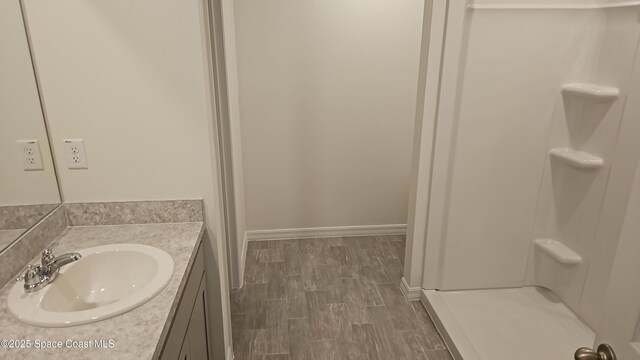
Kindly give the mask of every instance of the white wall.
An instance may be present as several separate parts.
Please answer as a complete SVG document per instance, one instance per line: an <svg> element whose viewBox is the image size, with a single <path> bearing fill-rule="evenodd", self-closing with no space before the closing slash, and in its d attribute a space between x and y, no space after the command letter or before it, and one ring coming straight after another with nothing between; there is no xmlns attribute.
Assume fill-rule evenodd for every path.
<svg viewBox="0 0 640 360"><path fill-rule="evenodd" d="M60 200L43 117L41 109L19 2L10 0L0 0L0 206L59 203ZM24 171L22 150L16 140L39 140L44 167L43 171Z"/></svg>
<svg viewBox="0 0 640 360"><path fill-rule="evenodd" d="M199 22L196 2L185 3L167 0L159 4L148 1L114 1L107 3L80 1L62 5L35 0L26 2L29 24L56 158L59 163L62 192L66 202L190 198L202 197L211 180L208 141L204 70ZM67 170L62 144L64 138L84 138L89 166L88 170ZM149 5L153 13L147 15Z"/></svg>
<svg viewBox="0 0 640 360"><path fill-rule="evenodd" d="M256 1L240 0L235 2L235 11L247 224L247 230L280 229L357 225L406 224L412 137L414 123L423 8L423 0L394 1L390 0L364 1L315 0L307 1L277 0Z"/></svg>
<svg viewBox="0 0 640 360"><path fill-rule="evenodd" d="M214 255L208 271L219 272L218 302L221 307L221 323L213 323L213 336L221 338L224 329L224 348L215 357L222 357L231 341L228 301L226 244L220 240L218 207L217 158L214 153L212 109L202 4L198 1L156 0L116 0L105 2L82 0L61 3L42 0L26 0L26 11L56 158L59 164L63 196L66 202L204 198L208 229ZM62 142L66 138L84 138L89 166L88 170L68 170L65 166Z"/></svg>

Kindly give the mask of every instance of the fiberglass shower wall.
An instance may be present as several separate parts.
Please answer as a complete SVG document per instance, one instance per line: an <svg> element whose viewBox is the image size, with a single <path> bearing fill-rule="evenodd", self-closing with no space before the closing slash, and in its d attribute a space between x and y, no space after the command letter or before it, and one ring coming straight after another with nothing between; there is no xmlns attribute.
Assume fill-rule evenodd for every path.
<svg viewBox="0 0 640 360"><path fill-rule="evenodd" d="M425 288L447 290L540 286L548 287L593 328L598 320L614 254L626 199L619 195L614 202L606 200L614 181L616 193L629 191L631 175L624 168L634 168L638 155L629 156L631 138L620 137L621 131L638 131L637 122L624 120L625 105L627 94L638 43L639 6L630 6L594 8L578 0L562 8L550 8L548 3L531 0L526 2L477 1L468 6L450 3L434 161L424 283Z"/></svg>

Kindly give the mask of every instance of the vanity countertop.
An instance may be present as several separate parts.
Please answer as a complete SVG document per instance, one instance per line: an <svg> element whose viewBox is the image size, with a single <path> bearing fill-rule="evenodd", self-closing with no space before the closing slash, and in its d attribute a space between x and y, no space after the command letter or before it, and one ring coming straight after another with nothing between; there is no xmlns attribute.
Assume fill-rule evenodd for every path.
<svg viewBox="0 0 640 360"><path fill-rule="evenodd" d="M3 343L0 349L0 359L31 359L35 358L58 359L150 359L158 354L168 331L169 319L173 318L178 302L203 234L204 226L202 222L191 222L187 223L166 223L131 225L85 226L69 227L55 240L58 244L53 248L57 255L95 246L118 243L128 243L150 245L161 249L172 255L175 266L173 275L167 286L156 297L129 312L98 322L84 325L62 328L48 328L36 327L24 324L15 319L7 310L7 296L14 282L7 283L0 291L0 339ZM30 348L5 348L4 340L30 340ZM94 340L103 340L107 347L83 349L66 346L94 344ZM48 349L36 349L36 344L41 346L50 341L62 341L62 348ZM35 259L30 263L36 263L40 259Z"/></svg>

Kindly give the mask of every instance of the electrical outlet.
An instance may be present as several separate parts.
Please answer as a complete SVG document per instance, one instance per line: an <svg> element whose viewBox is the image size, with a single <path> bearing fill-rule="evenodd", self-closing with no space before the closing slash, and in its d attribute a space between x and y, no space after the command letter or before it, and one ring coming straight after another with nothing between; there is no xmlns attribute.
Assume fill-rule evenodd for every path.
<svg viewBox="0 0 640 360"><path fill-rule="evenodd" d="M67 163L69 169L88 169L88 164L85 149L84 143L83 139L66 139L62 141L64 141L66 152Z"/></svg>
<svg viewBox="0 0 640 360"><path fill-rule="evenodd" d="M25 171L42 170L44 169L38 140L17 140L20 147L23 166Z"/></svg>

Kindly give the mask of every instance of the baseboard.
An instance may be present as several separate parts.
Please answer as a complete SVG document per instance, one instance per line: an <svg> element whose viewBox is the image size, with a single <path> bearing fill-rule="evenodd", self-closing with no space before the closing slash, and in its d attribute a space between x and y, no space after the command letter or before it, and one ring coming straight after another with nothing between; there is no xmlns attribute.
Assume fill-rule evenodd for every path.
<svg viewBox="0 0 640 360"><path fill-rule="evenodd" d="M289 239L310 238L332 237L355 236L380 235L402 235L406 234L406 224L390 224L387 225L342 226L330 227L304 228L281 229L261 230L252 230L246 232L246 237L248 241L283 240Z"/></svg>
<svg viewBox="0 0 640 360"><path fill-rule="evenodd" d="M420 287L410 287L406 281L407 280L403 277L401 281L400 288L404 296L407 301L416 301L420 300L422 292L422 288Z"/></svg>
<svg viewBox="0 0 640 360"><path fill-rule="evenodd" d="M239 274L239 278L238 282L239 288L242 288L244 279L245 267L247 254L248 238L246 230L245 232L242 246L240 262Z"/></svg>
<svg viewBox="0 0 640 360"><path fill-rule="evenodd" d="M422 290L420 300L425 307L451 354L454 360L478 360L480 359L475 350L442 299L438 294L438 290Z"/></svg>

